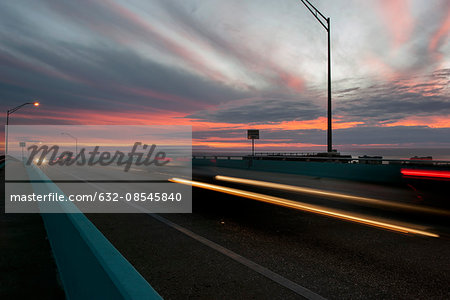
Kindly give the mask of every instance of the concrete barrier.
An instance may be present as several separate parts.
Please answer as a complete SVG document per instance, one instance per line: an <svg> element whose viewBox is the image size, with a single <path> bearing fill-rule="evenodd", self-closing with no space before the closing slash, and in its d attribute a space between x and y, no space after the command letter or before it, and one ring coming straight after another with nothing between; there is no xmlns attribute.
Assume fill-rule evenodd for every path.
<svg viewBox="0 0 450 300"><path fill-rule="evenodd" d="M277 172L291 174L295 174L319 177L325 177L368 182L387 183L391 183L395 184L401 182L402 178L400 171L402 165L396 165L392 164L388 165L356 164L328 162L315 162L293 161L269 160L253 160L249 159L241 160L215 159L193 159L193 167L198 166L211 166L242 169L248 169L258 171Z"/></svg>
<svg viewBox="0 0 450 300"><path fill-rule="evenodd" d="M71 201L59 203L57 209L60 213L41 213L67 299L163 299L139 273L106 238ZM41 170L33 166L28 166L27 170L30 180L48 180L48 183L32 183L35 193L46 194L50 192L64 194ZM46 211L45 206L41 206L41 211ZM56 203L52 203L53 208Z"/></svg>

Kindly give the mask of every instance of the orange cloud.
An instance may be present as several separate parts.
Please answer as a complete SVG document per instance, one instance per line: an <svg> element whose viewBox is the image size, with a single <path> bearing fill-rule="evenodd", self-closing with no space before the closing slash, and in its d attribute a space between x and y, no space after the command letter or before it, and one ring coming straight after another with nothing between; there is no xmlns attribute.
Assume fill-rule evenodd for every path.
<svg viewBox="0 0 450 300"><path fill-rule="evenodd" d="M199 139L197 139L195 140L202 141L242 141L242 137L240 134L239 137L224 138L222 137L207 137ZM291 139L264 139L264 142L283 142L292 141Z"/></svg>
<svg viewBox="0 0 450 300"><path fill-rule="evenodd" d="M164 111L158 111L150 113L146 111L116 112L112 111L100 112L96 112L91 110L77 109L66 109L66 111L61 111L48 109L43 106L42 111L30 113L24 112L15 113L14 119L32 120L34 124L54 124L62 122L66 124L93 125L190 125L188 121L182 117L186 114Z"/></svg>
<svg viewBox="0 0 450 300"><path fill-rule="evenodd" d="M102 113L79 109L75 109L63 112L46 109L45 111L29 113L23 112L19 112L15 114L15 123L29 123L30 120L35 124L52 124L59 123L67 124L112 125L191 125L194 131L236 130L236 137L232 136L224 137L210 137L202 139L193 139L193 146L219 148L246 148L249 142L245 139L245 135L238 135L247 129L258 129L267 131L276 130L298 130L317 129L326 130L327 124L325 117L321 117L314 120L300 121L287 121L278 123L260 124L255 124L251 125L247 124L217 123L192 119L184 118L185 114L162 111L154 112L150 114L144 111L130 112L126 113L120 112L110 112ZM450 120L449 116L419 117L413 116L399 121L380 125L384 127L401 126L427 126L433 128L450 128ZM301 149L322 147L323 145L304 143L293 143L288 139L275 139L263 140L257 142L260 146L266 149ZM337 116L334 118L333 129L342 129L349 128L364 124L364 122L345 122L342 117ZM4 146L0 142L0 149Z"/></svg>
<svg viewBox="0 0 450 300"><path fill-rule="evenodd" d="M200 121L193 119L190 120L194 130L218 130L225 129L244 130L249 129L272 130L299 130L316 129L327 130L327 117L320 117L314 120L298 121L288 121L268 123L264 124L226 123L219 123ZM343 129L353 127L359 125L364 124L364 122L345 122L339 117L333 117L333 129Z"/></svg>
<svg viewBox="0 0 450 300"><path fill-rule="evenodd" d="M292 130L313 129L318 129L327 130L327 117L320 117L314 120L300 121L287 121L279 123L279 127L284 130ZM333 117L333 129L341 129L353 127L365 123L363 122L344 122L340 117Z"/></svg>
<svg viewBox="0 0 450 300"><path fill-rule="evenodd" d="M142 110L127 112L116 112L112 111L104 112L94 112L89 110L79 109L66 110L62 112L57 110L47 109L42 108L31 113L26 111L17 112L14 116L15 124L25 123L42 124L59 124L120 125L191 125L194 131L203 131L236 130L236 136L220 137L210 137L203 139L193 139L193 145L197 146L223 148L230 148L247 147L248 142L245 138L245 134L241 137L239 134L248 129L258 129L266 131L279 131L318 129L323 130L327 130L327 118L321 117L313 120L299 121L287 121L275 123L259 124L249 124L241 123L237 124L224 122L218 123L193 119L185 118L186 114L152 109L152 112ZM379 124L384 127L401 126L427 126L433 128L446 128L450 127L450 117L444 116L422 117L413 116L391 123ZM290 139L281 140L276 139L257 142L265 148L289 149L290 148L321 147L321 145L302 143L291 143ZM333 129L340 129L351 128L365 123L363 122L346 122L343 116L334 116Z"/></svg>
<svg viewBox="0 0 450 300"><path fill-rule="evenodd" d="M192 145L197 147L202 146L210 147L215 148L241 148L239 149L251 147L251 143L244 137L242 142L213 142L193 141ZM318 147L323 147L324 145L315 144L301 143L262 143L258 140L256 143L257 147L262 147L267 150L271 148L276 149L296 149L296 148L300 149Z"/></svg>
<svg viewBox="0 0 450 300"><path fill-rule="evenodd" d="M196 119L186 118L186 113L180 113L163 110L151 109L151 112L145 110L124 112L112 111L101 112L82 109L73 109L62 111L41 108L43 109L32 113L26 112L19 112L14 115L16 119L33 120L35 124L45 124L61 122L66 124L113 125L191 125L194 131L208 131L228 129L239 130L251 129L270 130L299 130L316 129L327 130L327 117L320 117L314 120L296 121L287 121L262 124L233 123L204 121ZM364 124L364 122L345 122L342 117L336 116L333 119L333 129L341 129L350 128L359 125Z"/></svg>

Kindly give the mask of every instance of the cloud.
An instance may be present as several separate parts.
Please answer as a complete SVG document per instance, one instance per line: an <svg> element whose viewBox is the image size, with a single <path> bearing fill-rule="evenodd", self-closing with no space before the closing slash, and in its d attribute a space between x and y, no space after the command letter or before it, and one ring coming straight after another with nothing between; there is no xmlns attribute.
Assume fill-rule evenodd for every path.
<svg viewBox="0 0 450 300"><path fill-rule="evenodd" d="M414 26L414 22L413 17L410 10L411 2L410 0L379 0L379 3L381 11L386 23L385 22L386 27L390 32L392 39L392 44L394 49L401 47L404 43L408 42L413 31Z"/></svg>
<svg viewBox="0 0 450 300"><path fill-rule="evenodd" d="M299 2L221 1L133 1L110 0L103 2L84 0L77 2L44 0L24 2L4 1L0 4L0 68L0 96L3 100L0 106L4 111L30 99L39 99L43 105L37 110L24 109L14 115L14 123L74 124L93 123L110 124L166 122L178 124L187 123L200 130L230 127L234 130L257 126L271 132L316 129L317 141L312 137L310 143L321 144L326 114L326 33ZM375 0L364 4L351 0L329 2L317 1L317 7L332 18L333 105L334 125L339 130L354 128L410 127L413 133L416 124L444 128L449 114L449 51L448 1L440 0L429 4L423 1L408 0ZM372 9L378 5L383 18ZM302 132L306 140L310 139L307 132Z"/></svg>
<svg viewBox="0 0 450 300"><path fill-rule="evenodd" d="M339 148L351 146L384 145L390 145L394 147L402 147L414 145L416 147L450 147L450 128L430 128L426 126L397 126L393 127L357 127L333 130L333 143L335 147ZM291 130L287 131L281 130L260 131L261 140L258 140L259 147L263 147L268 144L272 147L276 147L276 144L284 145L286 149L298 147L304 147L304 145L316 145L320 147L311 147L317 149L326 145L326 130L309 129L311 130ZM197 141L207 140L209 142L215 141L220 142L222 140L215 137L227 138L227 142L240 143L242 147L247 147L246 130L220 130L218 131L199 131L194 133L193 138Z"/></svg>
<svg viewBox="0 0 450 300"><path fill-rule="evenodd" d="M440 23L437 29L432 36L431 40L430 38L429 48L431 51L435 51L445 40L447 37L448 39L448 34L450 31L450 16L448 13L450 10L450 4L447 0L442 6L442 10L444 13Z"/></svg>
<svg viewBox="0 0 450 300"><path fill-rule="evenodd" d="M341 90L339 90L333 93L340 95L338 94L345 94L356 91L360 89L360 87L356 87L352 88L349 88Z"/></svg>
<svg viewBox="0 0 450 300"><path fill-rule="evenodd" d="M199 45L210 51L215 52L228 60L228 63L241 67L245 67L244 73L252 74L253 77L260 77L259 79L269 82L276 87L279 86L290 89L295 92L300 92L304 91L305 85L305 80L298 72L294 72L291 68L284 67L270 57L269 53L261 51L261 49L255 49L251 43L241 42L236 41L232 35L228 40L219 33L214 31L209 27L194 16L181 6L171 1L159 1L174 22L177 29L192 39ZM251 36L246 36L243 33L239 35L249 40L253 40ZM242 32L246 29L242 27Z"/></svg>
<svg viewBox="0 0 450 300"><path fill-rule="evenodd" d="M254 123L265 124L273 122L278 122L296 120L300 121L309 120L313 120L324 114L323 109L308 99L298 99L278 97L263 96L237 101L232 101L209 110L203 110L187 116L187 118L205 120L211 122L246 123Z"/></svg>
<svg viewBox="0 0 450 300"><path fill-rule="evenodd" d="M119 111L137 109L146 110L150 112L154 110L164 110L188 113L203 108L233 99L244 97L246 93L175 69L169 68L157 63L142 58L132 51L119 47L115 49L103 48L88 48L82 45L56 44L51 48L28 45L26 41L16 37L16 42L9 42L8 47L15 56L23 56L29 59L31 63L26 63L9 54L4 54L0 48L0 62L8 75L5 81L0 77L1 93L5 105L14 106L14 102L29 98L39 98L43 103L43 107L88 108L101 111ZM50 66L56 71L48 72L39 65ZM78 54L78 59L71 58ZM68 75L61 77L59 73Z"/></svg>
<svg viewBox="0 0 450 300"><path fill-rule="evenodd" d="M440 69L423 78L408 78L398 79L394 81L380 84L375 84L363 89L359 89L357 93L345 96L338 101L335 106L335 114L347 120L358 121L364 121L367 125L384 124L415 116L425 117L450 115L450 99L448 96L448 88L450 80L450 73L448 69Z"/></svg>
<svg viewBox="0 0 450 300"><path fill-rule="evenodd" d="M361 144L378 144L407 145L415 145L416 147L433 145L450 146L450 128L430 128L426 126L397 126L395 127L358 127L339 130L335 131L334 136L334 143L338 145Z"/></svg>
<svg viewBox="0 0 450 300"><path fill-rule="evenodd" d="M422 117L420 124L424 123L425 117L429 117L430 126L434 125L432 116L444 116L450 114L450 100L448 96L448 89L450 81L450 69L440 69L424 77L399 78L391 82L380 83L365 87L357 87L339 90L333 93L333 109L334 121L341 120L348 122L356 122L367 125L383 125L417 117ZM300 121L313 120L326 115L324 95L305 93L297 98L286 96L271 97L267 96L254 97L238 101L231 101L209 109L196 112L187 116L189 118L202 120L210 122L249 123L268 124L274 122ZM323 101L322 105L318 105L316 100L319 96Z"/></svg>

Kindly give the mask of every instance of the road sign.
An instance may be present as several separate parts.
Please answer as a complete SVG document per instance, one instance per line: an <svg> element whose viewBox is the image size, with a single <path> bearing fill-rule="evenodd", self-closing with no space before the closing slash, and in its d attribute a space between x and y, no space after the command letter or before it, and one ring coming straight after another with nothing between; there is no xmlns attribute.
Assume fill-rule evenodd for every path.
<svg viewBox="0 0 450 300"><path fill-rule="evenodd" d="M259 139L259 130L248 130L248 139Z"/></svg>
<svg viewBox="0 0 450 300"><path fill-rule="evenodd" d="M24 142L19 142L19 146L22 147L26 147L26 143Z"/></svg>
<svg viewBox="0 0 450 300"><path fill-rule="evenodd" d="M248 130L247 135L249 137L247 138L252 140L252 156L254 156L254 141L255 139L259 139L259 130Z"/></svg>

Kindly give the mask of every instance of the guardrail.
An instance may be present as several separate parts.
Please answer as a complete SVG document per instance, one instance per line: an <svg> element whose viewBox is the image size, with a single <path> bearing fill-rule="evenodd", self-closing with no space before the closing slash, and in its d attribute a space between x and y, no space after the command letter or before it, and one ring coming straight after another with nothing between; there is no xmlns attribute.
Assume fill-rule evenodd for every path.
<svg viewBox="0 0 450 300"><path fill-rule="evenodd" d="M66 202L58 202L59 206L55 207L56 203L52 202L51 213L44 213L49 211L47 206L40 206L41 213L63 286L68 299L163 299L139 273L71 201ZM53 193L64 194L41 170L34 166L26 166L27 172L30 180L39 180L50 181L45 183L32 182L35 193L44 194Z"/></svg>
<svg viewBox="0 0 450 300"><path fill-rule="evenodd" d="M408 159L387 159L355 157L322 157L318 156L284 155L277 156L267 155L255 155L253 156L249 155L245 156L239 155L193 155L192 159L216 159L239 160L290 160L305 161L328 162L362 163L387 164L417 165L425 165L450 166L450 161L442 160L430 160Z"/></svg>
<svg viewBox="0 0 450 300"><path fill-rule="evenodd" d="M441 170L439 169L448 170L450 166L450 161L431 161L434 163L412 160L390 159L358 158L343 158L344 162L340 157L307 157L307 159L289 159L285 157L281 159L276 159L254 156L244 156L202 155L200 156L194 155L192 163L194 167L208 166L239 169L248 170L303 175L317 177L325 177L357 181L370 182L386 184L400 184L404 182L404 177L400 171L404 168L426 169Z"/></svg>

